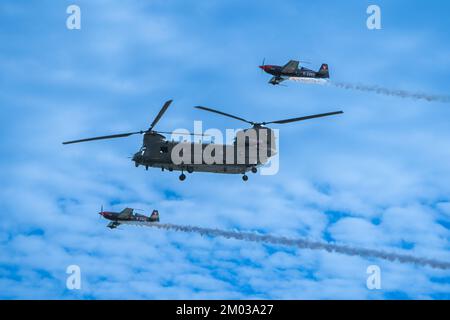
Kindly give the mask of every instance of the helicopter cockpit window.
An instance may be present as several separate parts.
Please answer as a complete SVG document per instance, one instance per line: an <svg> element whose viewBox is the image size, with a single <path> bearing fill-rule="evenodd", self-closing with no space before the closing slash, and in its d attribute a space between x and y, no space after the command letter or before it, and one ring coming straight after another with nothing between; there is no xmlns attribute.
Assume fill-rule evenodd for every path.
<svg viewBox="0 0 450 320"><path fill-rule="evenodd" d="M161 154L166 153L168 153L168 147L166 146L161 146L160 148L160 152Z"/></svg>

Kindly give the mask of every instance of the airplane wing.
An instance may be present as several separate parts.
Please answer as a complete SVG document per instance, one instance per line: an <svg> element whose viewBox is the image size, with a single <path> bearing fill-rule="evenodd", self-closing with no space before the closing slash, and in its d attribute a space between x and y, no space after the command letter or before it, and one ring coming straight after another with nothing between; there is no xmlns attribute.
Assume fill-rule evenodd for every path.
<svg viewBox="0 0 450 320"><path fill-rule="evenodd" d="M117 217L119 219L129 219L133 213L133 209L129 208L125 208L125 209L121 211Z"/></svg>
<svg viewBox="0 0 450 320"><path fill-rule="evenodd" d="M286 80L285 78L275 76L271 78L269 82L269 83L273 85L277 85Z"/></svg>
<svg viewBox="0 0 450 320"><path fill-rule="evenodd" d="M284 73L293 73L297 70L299 65L299 61L291 60L282 68L281 72Z"/></svg>

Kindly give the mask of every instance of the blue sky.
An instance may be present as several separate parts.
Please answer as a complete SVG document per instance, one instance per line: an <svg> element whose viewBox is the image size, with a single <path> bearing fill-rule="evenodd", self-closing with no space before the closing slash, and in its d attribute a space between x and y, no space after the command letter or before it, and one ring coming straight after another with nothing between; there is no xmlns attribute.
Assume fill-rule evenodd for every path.
<svg viewBox="0 0 450 320"><path fill-rule="evenodd" d="M265 57L267 63L282 64L292 58L311 61L314 69L327 62L335 80L440 94L448 93L450 68L447 13L450 5L441 1L347 1L340 3L329 1L184 1L47 1L2 1L0 5L0 177L2 184L0 191L0 297L6 299L26 298L101 299L271 298L280 299L450 299L450 274L446 271L330 253L272 246L133 227L110 231L96 213L102 204L113 211L128 206L149 211L157 207L164 222L230 229L255 230L276 235L332 241L450 261L450 165L450 106L333 88L289 83L287 87L272 87L257 67ZM181 184L176 173L136 169L128 158L141 146L140 137L62 147L63 140L146 128L166 99L175 99L157 129L192 128L194 120L203 120L204 128L240 128L242 123L194 110L192 106L203 104L258 121L278 119L343 109L346 113L340 117L288 125L280 128L280 172L274 176L251 175L247 184L238 176L192 174ZM67 6L74 3L81 7L83 29L71 32L65 28ZM371 31L366 28L366 6L374 3L381 7L383 30ZM382 290L373 292L366 288L366 267L379 264L382 274ZM73 264L81 266L82 290L66 290L66 267Z"/></svg>

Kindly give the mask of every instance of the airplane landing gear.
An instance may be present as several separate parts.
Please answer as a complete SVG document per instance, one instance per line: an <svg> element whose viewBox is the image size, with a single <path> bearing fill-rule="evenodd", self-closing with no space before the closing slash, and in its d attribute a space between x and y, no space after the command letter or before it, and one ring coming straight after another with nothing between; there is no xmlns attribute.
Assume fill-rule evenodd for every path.
<svg viewBox="0 0 450 320"><path fill-rule="evenodd" d="M248 176L244 174L242 177L243 181L248 181Z"/></svg>

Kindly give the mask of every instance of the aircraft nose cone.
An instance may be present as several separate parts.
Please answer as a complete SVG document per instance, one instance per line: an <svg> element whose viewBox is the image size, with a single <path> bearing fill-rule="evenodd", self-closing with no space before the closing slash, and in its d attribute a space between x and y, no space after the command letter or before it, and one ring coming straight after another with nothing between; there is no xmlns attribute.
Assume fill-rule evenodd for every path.
<svg viewBox="0 0 450 320"><path fill-rule="evenodd" d="M137 153L133 155L132 160L133 161L135 162L140 160L141 156L141 154L139 153Z"/></svg>

